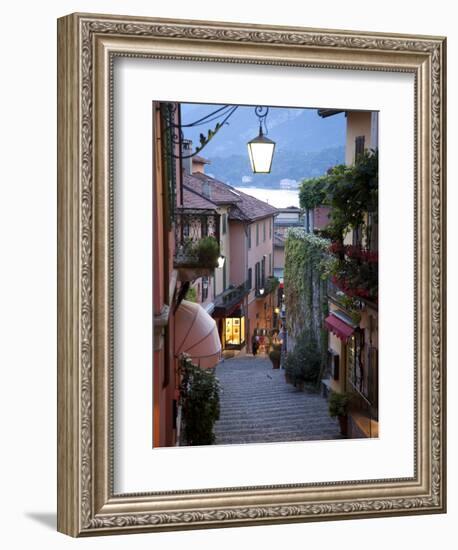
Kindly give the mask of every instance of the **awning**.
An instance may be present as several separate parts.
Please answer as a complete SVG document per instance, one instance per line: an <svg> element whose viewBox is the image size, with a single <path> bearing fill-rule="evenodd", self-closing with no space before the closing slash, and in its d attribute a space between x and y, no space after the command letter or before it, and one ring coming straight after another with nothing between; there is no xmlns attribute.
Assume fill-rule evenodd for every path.
<svg viewBox="0 0 458 550"><path fill-rule="evenodd" d="M344 322L344 321L332 314L325 319L324 323L326 329L330 331L334 334L340 339L346 342L351 335L352 335L354 331L354 327Z"/></svg>
<svg viewBox="0 0 458 550"><path fill-rule="evenodd" d="M193 362L203 368L212 368L217 364L221 356L221 345L215 320L198 304L183 299L175 315L175 355L178 356L182 353L188 354Z"/></svg>

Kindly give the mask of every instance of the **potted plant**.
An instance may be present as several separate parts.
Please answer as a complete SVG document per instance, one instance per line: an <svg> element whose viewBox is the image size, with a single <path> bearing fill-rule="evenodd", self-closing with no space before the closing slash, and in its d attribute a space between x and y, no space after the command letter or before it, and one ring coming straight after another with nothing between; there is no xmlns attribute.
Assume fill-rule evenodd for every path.
<svg viewBox="0 0 458 550"><path fill-rule="evenodd" d="M272 363L273 367L273 369L279 369L280 365L281 353L281 345L275 344L273 344L271 349L269 353L269 357Z"/></svg>
<svg viewBox="0 0 458 550"><path fill-rule="evenodd" d="M182 427L183 439L187 445L210 445L215 443L214 424L219 419L220 409L220 389L218 380L211 369L203 369L193 363L188 355L181 354L178 372L181 378L179 389L179 402L182 412Z"/></svg>
<svg viewBox="0 0 458 550"><path fill-rule="evenodd" d="M344 393L332 392L329 398L329 413L332 418L337 417L339 422L341 434L345 436L349 435L348 434L348 412L350 400L350 396L348 393Z"/></svg>
<svg viewBox="0 0 458 550"><path fill-rule="evenodd" d="M220 249L218 241L214 237L210 236L207 236L202 238L197 242L195 251L198 259L199 265L203 267L214 268L218 267L218 258L220 254Z"/></svg>
<svg viewBox="0 0 458 550"><path fill-rule="evenodd" d="M174 260L175 266L179 271L181 281L192 281L203 276L211 276L214 270L218 265L218 260L220 253L220 248L217 239L211 236L207 236L195 241L189 238L185 239L183 243L175 252L175 256Z"/></svg>

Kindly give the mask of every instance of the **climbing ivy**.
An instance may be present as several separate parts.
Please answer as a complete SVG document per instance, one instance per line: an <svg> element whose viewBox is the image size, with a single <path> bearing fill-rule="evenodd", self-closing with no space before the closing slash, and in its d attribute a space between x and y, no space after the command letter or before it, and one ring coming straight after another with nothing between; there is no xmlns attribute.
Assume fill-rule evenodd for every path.
<svg viewBox="0 0 458 550"><path fill-rule="evenodd" d="M366 214L370 213L373 221L377 221L378 201L378 150L366 150L353 165L337 165L328 170L324 176L303 180L299 189L300 207L309 210L321 205L331 207L331 219L325 231L331 236L334 241L343 242L347 230L359 228L369 241L371 228Z"/></svg>
<svg viewBox="0 0 458 550"><path fill-rule="evenodd" d="M307 340L312 341L318 349L321 356L321 369L325 369L327 354L327 333L323 328L323 321L328 312L327 289L327 279L330 257L329 251L330 241L307 232L303 229L293 228L288 230L285 248L285 265L284 276L285 302L287 314L287 329L291 341Z"/></svg>

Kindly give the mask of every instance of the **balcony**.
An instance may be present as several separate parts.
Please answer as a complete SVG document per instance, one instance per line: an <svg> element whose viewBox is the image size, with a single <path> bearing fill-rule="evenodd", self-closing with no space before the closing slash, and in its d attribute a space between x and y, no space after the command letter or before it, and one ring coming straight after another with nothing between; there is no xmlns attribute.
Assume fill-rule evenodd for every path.
<svg viewBox="0 0 458 550"><path fill-rule="evenodd" d="M191 280L203 276L210 276L218 265L218 259L220 255L220 216L216 211L200 209L178 208L175 215L175 241L174 268L178 269L180 276L180 280Z"/></svg>
<svg viewBox="0 0 458 550"><path fill-rule="evenodd" d="M345 303L353 302L351 309L355 309L353 304L360 304L359 309L367 305L373 309L377 309L378 295L378 252L351 245L344 245L337 242L333 242L330 247L330 252L335 255L338 263L330 283L331 287L331 291L329 297L336 300L345 307Z"/></svg>
<svg viewBox="0 0 458 550"><path fill-rule="evenodd" d="M215 306L214 313L214 317L224 317L230 314L250 291L249 281L246 281L236 287L229 288L217 296L215 298L214 302Z"/></svg>
<svg viewBox="0 0 458 550"><path fill-rule="evenodd" d="M266 278L264 285L255 289L255 296L260 299L264 298L269 294L273 292L278 288L279 284L279 280L275 277L270 276Z"/></svg>

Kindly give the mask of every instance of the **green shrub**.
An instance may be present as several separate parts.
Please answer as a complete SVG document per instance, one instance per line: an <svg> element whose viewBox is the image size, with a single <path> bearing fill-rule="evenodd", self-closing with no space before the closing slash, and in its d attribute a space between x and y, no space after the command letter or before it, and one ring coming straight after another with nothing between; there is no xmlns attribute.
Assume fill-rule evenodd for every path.
<svg viewBox="0 0 458 550"><path fill-rule="evenodd" d="M329 397L329 413L331 417L342 416L346 416L348 413L348 409L350 400L350 396L348 393L344 393L332 392Z"/></svg>
<svg viewBox="0 0 458 550"><path fill-rule="evenodd" d="M300 382L304 382L308 384L317 384L321 366L321 354L317 344L305 331L297 340L294 348L286 357L285 365L286 375L295 383Z"/></svg>
<svg viewBox="0 0 458 550"><path fill-rule="evenodd" d="M213 430L215 422L219 419L220 410L219 395L219 383L213 371L208 369L203 369L196 365L187 357L183 356L180 360L179 372L181 376L180 391L180 404L182 408L183 430L184 439L188 445L209 445L214 443L215 439Z"/></svg>

